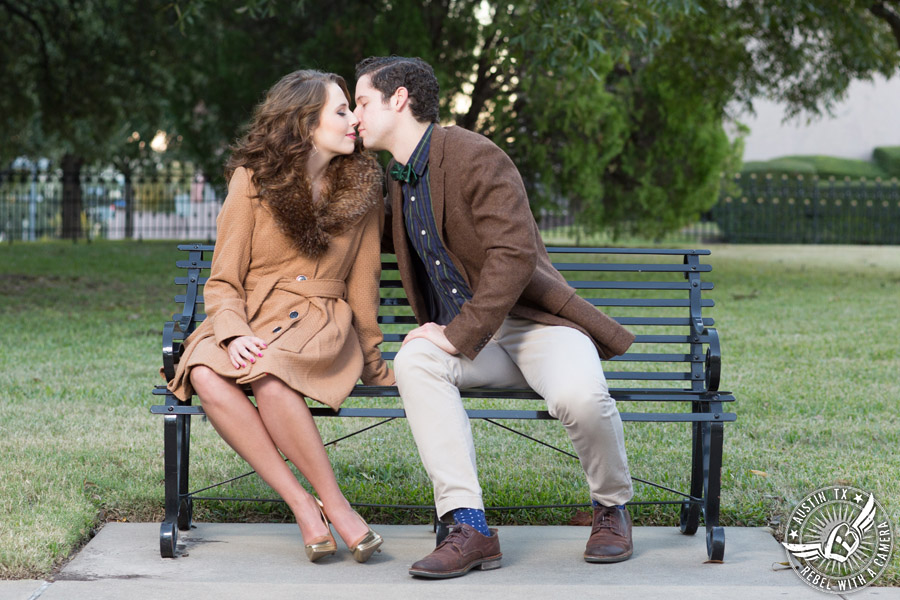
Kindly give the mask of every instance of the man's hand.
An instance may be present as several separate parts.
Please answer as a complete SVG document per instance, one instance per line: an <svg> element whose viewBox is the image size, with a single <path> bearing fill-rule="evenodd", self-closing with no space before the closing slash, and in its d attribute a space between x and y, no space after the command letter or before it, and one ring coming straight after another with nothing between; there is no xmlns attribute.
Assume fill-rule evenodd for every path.
<svg viewBox="0 0 900 600"><path fill-rule="evenodd" d="M255 363L256 358L264 356L261 351L267 347L265 341L260 338L253 336L241 336L231 340L228 344L227 349L227 353L234 367L238 369L246 367L246 362Z"/></svg>
<svg viewBox="0 0 900 600"><path fill-rule="evenodd" d="M445 326L430 322L410 331L406 336L402 345L404 345L411 340L419 338L429 340L442 350L452 355L458 354L458 350L447 338L444 333Z"/></svg>

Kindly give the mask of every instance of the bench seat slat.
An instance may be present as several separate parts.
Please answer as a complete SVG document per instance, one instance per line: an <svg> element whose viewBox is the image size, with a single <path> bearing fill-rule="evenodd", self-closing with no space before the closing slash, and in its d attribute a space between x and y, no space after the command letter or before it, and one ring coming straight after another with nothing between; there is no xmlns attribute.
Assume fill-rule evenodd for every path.
<svg viewBox="0 0 900 600"><path fill-rule="evenodd" d="M589 281L571 280L567 283L575 289L610 289L633 290L688 290L692 288L691 283L687 281L679 282L661 282L657 281L649 282L625 281ZM712 282L701 282L701 289L706 290L711 290L715 287Z"/></svg>
<svg viewBox="0 0 900 600"><path fill-rule="evenodd" d="M670 326L691 326L692 324L689 318L645 317L613 317L615 321L623 325L647 325ZM711 326L715 324L715 320L709 317L703 317L703 326Z"/></svg>
<svg viewBox="0 0 900 600"><path fill-rule="evenodd" d="M190 282L190 278L186 276L175 277L175 283L178 285L187 285L193 282ZM199 285L205 285L208 280L208 276L201 276L198 281Z"/></svg>
<svg viewBox="0 0 900 600"><path fill-rule="evenodd" d="M658 255L662 256L677 255L695 255L697 256L710 255L711 251L707 249L659 249L637 248L609 248L587 247L546 247L549 254L610 254L633 255Z"/></svg>
<svg viewBox="0 0 900 600"><path fill-rule="evenodd" d="M685 381L693 379L690 373L682 372L653 372L631 371L608 371L604 373L607 380L630 380L653 381Z"/></svg>
<svg viewBox="0 0 900 600"><path fill-rule="evenodd" d="M713 402L735 402L735 397L729 392L718 391L712 395L704 391L697 391L682 389L658 388L609 388L610 393L617 402L660 403ZM530 400L543 400L534 390L523 388L507 389L473 388L461 390L461 396L465 399ZM351 392L350 398L400 398L399 392L396 386L389 387L357 385ZM155 414L173 413L175 409L182 414L203 414L202 408L198 405L179 404L171 411L167 405L154 405L151 411ZM163 385L156 385L153 391L153 395L163 396L167 395L167 388Z"/></svg>
<svg viewBox="0 0 900 600"><path fill-rule="evenodd" d="M640 299L618 298L587 298L588 302L595 306L636 306L659 307L689 307L691 302L687 299ZM703 299L701 302L703 307L710 307L714 306L714 301L710 299ZM183 304L185 300L185 294L180 294L175 296L175 301ZM205 304L204 299L201 294L196 301L199 304ZM381 286L384 288L398 288L403 286L398 285L396 286ZM407 306L408 302L405 304L396 303L391 305L400 305ZM406 299L392 298L390 300L404 300ZM661 288L647 288L650 289L663 289ZM388 305L383 302L382 305Z"/></svg>
<svg viewBox="0 0 900 600"><path fill-rule="evenodd" d="M690 299L646 299L626 298L622 299L618 298L586 298L587 301L594 306L638 307L690 307ZM715 302L711 299L704 299L700 301L702 307L713 307Z"/></svg>
<svg viewBox="0 0 900 600"><path fill-rule="evenodd" d="M598 263L594 262L580 263L552 263L558 271L587 271L600 273L605 272L634 272L638 273L649 272L671 272L675 273L706 272L712 272L712 266L708 264L701 264L695 267L684 264L636 263ZM398 271L397 262L383 262L382 267L382 272Z"/></svg>
<svg viewBox="0 0 900 600"><path fill-rule="evenodd" d="M635 343L667 343L686 344L693 343L708 344L711 340L710 336L704 334L697 337L699 338L694 341L693 336L671 335L635 335Z"/></svg>
<svg viewBox="0 0 900 600"><path fill-rule="evenodd" d="M732 422L737 419L735 413L721 412L705 413L683 412L676 413L620 412L622 421L641 422ZM337 417L382 418L392 419L405 418L405 410L401 408L342 407L337 412L329 408L315 406L309 408L312 415L318 417ZM465 409L469 418L480 419L545 420L556 420L545 410L511 409ZM151 414L195 415L197 416L205 414L201 406L188 405L170 408L160 405L151 407Z"/></svg>
<svg viewBox="0 0 900 600"><path fill-rule="evenodd" d="M614 320L623 325L671 326L691 326L690 320L686 318L662 318L640 317L614 317ZM378 322L382 324L403 325L417 325L414 315L378 315ZM704 326L711 326L715 324L714 318L704 317L703 322ZM194 319L199 322L205 320L205 314L199 312Z"/></svg>
<svg viewBox="0 0 900 600"><path fill-rule="evenodd" d="M687 273L694 272L710 272L712 269L711 265L703 264L696 266L692 266L681 264L660 264L646 263L642 264L632 263L553 263L553 266L560 271L577 271L606 272L634 272L638 273L651 272L672 272L676 273L681 272Z"/></svg>
<svg viewBox="0 0 900 600"><path fill-rule="evenodd" d="M175 265L179 268L186 268L209 269L211 266L211 260L201 260L197 261L185 260L178 260Z"/></svg>

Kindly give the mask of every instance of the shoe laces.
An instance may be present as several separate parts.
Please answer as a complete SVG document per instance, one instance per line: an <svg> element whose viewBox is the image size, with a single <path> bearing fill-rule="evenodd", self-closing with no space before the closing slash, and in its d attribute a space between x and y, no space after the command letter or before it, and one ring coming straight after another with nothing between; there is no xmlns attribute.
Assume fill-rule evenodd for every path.
<svg viewBox="0 0 900 600"><path fill-rule="evenodd" d="M599 511L599 517L594 525L594 529L615 529L618 522L618 520L613 518L614 514L613 511L619 509L603 507Z"/></svg>
<svg viewBox="0 0 900 600"><path fill-rule="evenodd" d="M461 547L469 536L469 532L466 528L459 524L450 525L450 531L447 535L435 549L436 550L446 545L451 544L458 547Z"/></svg>

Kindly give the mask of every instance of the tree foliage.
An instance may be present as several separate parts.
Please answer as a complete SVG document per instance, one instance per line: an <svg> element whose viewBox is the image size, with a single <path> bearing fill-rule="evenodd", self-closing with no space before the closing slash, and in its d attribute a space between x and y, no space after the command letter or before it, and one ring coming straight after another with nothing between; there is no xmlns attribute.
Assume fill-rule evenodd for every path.
<svg viewBox="0 0 900 600"><path fill-rule="evenodd" d="M151 137L158 127L165 124L166 66L160 59L157 34L164 26L164 3L160 1L122 2L111 0L0 0L0 109L4 115L0 123L0 159L7 159L21 153L72 154L88 161L107 160L120 153L130 153L129 140L134 130Z"/></svg>
<svg viewBox="0 0 900 600"><path fill-rule="evenodd" d="M172 155L195 161L208 175L219 176L226 151L266 89L288 71L310 67L342 73L351 85L355 62L369 55L395 54L420 56L434 66L442 89L442 118L490 136L513 157L526 181L536 210L566 204L579 210L586 225L660 233L693 219L716 201L721 172L737 168L741 140L725 134L739 108L750 108L757 97L787 102L790 115L828 113L854 79L896 74L900 59L900 0L824 0L800 3L786 0L607 0L329 0L151 0L147 2L102 0L1 1L0 134L5 154L59 149L87 160L129 155L123 141L159 128L173 133Z"/></svg>

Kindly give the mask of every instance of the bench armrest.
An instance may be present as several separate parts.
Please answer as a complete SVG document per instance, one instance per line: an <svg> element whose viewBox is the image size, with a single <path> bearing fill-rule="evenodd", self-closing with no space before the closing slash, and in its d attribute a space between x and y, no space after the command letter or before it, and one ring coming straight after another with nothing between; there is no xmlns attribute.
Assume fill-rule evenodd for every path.
<svg viewBox="0 0 900 600"><path fill-rule="evenodd" d="M705 370L706 380L706 390L710 392L718 391L720 382L721 368L721 348L717 331L715 328L706 328L705 333L709 338L709 343L706 354Z"/></svg>
<svg viewBox="0 0 900 600"><path fill-rule="evenodd" d="M180 353L175 347L174 337L175 327L175 322L167 321L163 328L163 340L162 344L163 356L163 372L167 381L171 381L174 377Z"/></svg>

